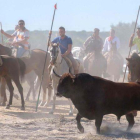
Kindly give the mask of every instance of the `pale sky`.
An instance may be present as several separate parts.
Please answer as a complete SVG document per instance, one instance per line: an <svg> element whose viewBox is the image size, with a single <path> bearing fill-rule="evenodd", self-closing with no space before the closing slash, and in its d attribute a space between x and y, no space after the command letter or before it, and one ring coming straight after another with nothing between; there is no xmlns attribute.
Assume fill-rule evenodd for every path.
<svg viewBox="0 0 140 140"><path fill-rule="evenodd" d="M137 11L140 4L140 0L0 0L0 22L2 22L4 31L5 30L13 30L19 19L21 19L25 20L26 24L26 28L32 31L33 30L50 30L51 22L55 3L57 3L58 7L56 14L54 23L53 30L57 31L60 26L65 26L66 30L73 31L73 30L78 31L84 30L89 31L91 31L96 27L100 28L101 31L107 31L110 29L110 25L112 24L116 25L120 22L131 23L131 22L136 20ZM140 25L140 20L139 18L138 24Z"/></svg>

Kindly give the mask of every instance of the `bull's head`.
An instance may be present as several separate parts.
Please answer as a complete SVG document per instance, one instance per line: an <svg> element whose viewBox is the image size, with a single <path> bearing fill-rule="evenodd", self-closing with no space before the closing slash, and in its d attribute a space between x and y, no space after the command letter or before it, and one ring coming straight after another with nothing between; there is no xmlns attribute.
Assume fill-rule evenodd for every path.
<svg viewBox="0 0 140 140"><path fill-rule="evenodd" d="M58 77L60 78L57 89L57 96L61 96L59 97L63 96L67 98L71 98L71 94L73 89L74 79L75 81L75 76L70 73L63 74L62 76L58 75L53 68L53 73Z"/></svg>
<svg viewBox="0 0 140 140"><path fill-rule="evenodd" d="M139 78L140 80L140 60L139 59L127 58L126 59L128 62L127 66L128 65L129 72L128 77L128 81L130 82L134 82L138 80Z"/></svg>

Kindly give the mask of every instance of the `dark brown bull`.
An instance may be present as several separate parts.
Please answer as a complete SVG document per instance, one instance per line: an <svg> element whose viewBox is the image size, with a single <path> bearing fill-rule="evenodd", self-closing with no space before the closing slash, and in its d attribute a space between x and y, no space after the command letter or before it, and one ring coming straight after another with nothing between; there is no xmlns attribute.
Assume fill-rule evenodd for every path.
<svg viewBox="0 0 140 140"><path fill-rule="evenodd" d="M129 132L133 126L135 122L134 123L134 118L133 114L128 113L134 110L140 110L140 85L137 83L117 83L97 77L91 76L89 74L81 73L82 74L78 74L74 77L73 77L69 74L64 74L60 79L57 90L57 95L59 96L63 96L67 98L70 98L75 106L78 110L79 113L78 113L76 118L77 122L77 126L80 131L80 132L84 132L84 129L80 122L81 118L84 117L91 120L95 119L95 123L97 131L97 133L100 133L100 128L102 121L104 115L110 114L114 114L116 115L118 120L120 120L121 116L126 115L126 118L129 124L127 129ZM55 72L54 73L58 76Z"/></svg>

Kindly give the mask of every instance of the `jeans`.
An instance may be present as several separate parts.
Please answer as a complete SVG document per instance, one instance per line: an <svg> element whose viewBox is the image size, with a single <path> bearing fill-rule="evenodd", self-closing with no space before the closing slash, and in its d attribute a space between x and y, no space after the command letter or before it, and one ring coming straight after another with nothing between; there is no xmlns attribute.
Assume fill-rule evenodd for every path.
<svg viewBox="0 0 140 140"><path fill-rule="evenodd" d="M19 47L17 50L17 57L22 57L22 56L26 51L23 47Z"/></svg>

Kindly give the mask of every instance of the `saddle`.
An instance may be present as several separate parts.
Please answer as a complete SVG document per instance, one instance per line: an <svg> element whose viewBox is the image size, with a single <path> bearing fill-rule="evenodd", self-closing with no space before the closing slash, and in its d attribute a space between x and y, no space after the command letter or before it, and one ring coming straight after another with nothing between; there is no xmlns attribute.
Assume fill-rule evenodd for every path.
<svg viewBox="0 0 140 140"><path fill-rule="evenodd" d="M72 72L74 68L73 68L71 60L67 57L64 57L64 59L66 62L69 68L70 72ZM74 59L76 60L78 68L80 65L80 60L79 60L75 58Z"/></svg>

